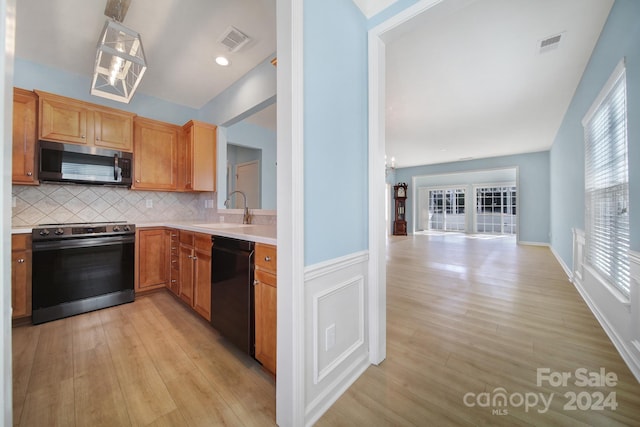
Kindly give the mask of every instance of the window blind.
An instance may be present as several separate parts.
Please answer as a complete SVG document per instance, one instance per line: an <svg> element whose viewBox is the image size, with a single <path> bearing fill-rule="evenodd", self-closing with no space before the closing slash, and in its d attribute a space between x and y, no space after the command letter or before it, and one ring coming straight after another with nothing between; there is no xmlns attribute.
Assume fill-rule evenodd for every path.
<svg viewBox="0 0 640 427"><path fill-rule="evenodd" d="M601 277L616 288L628 298L630 294L629 239L629 198L627 134L626 81L624 62L621 61L583 121L585 140L585 149L586 261Z"/></svg>

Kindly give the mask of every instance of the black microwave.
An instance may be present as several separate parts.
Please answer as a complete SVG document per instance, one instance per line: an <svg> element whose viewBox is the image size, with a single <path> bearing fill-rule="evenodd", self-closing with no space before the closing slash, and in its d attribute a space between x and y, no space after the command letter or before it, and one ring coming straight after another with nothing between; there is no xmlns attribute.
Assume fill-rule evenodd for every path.
<svg viewBox="0 0 640 427"><path fill-rule="evenodd" d="M60 182L69 182L87 184L114 185L131 187L132 182L132 167L133 157L132 153L95 147L44 141L39 141L39 181Z"/></svg>

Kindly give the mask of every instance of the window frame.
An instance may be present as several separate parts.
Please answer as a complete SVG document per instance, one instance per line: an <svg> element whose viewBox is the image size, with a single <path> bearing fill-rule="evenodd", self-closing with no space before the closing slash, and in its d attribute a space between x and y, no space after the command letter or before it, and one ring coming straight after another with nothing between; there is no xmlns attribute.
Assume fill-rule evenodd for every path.
<svg viewBox="0 0 640 427"><path fill-rule="evenodd" d="M626 86L626 73L625 58L621 59L582 120L584 144L584 188L585 242L584 265L592 275L620 301L626 303L630 302L629 241L630 234L629 215L628 115ZM617 117L610 122L622 121L624 133L624 165L620 166L619 162L614 162L614 166L598 168L594 171L590 171L590 163L600 163L588 158L590 151L608 152L612 150L612 132L607 131L600 140L593 142L590 129L593 120L598 120L602 114L609 114L604 109L610 110L615 106L614 102L609 103L611 95L618 89L622 80L622 85L624 106L623 117ZM614 204L616 200L616 188L621 186L625 198L625 205L617 216L626 215L626 220L614 218L614 225L610 227L627 235L626 244L622 242L622 255L619 255L620 241L606 242L607 248L597 253L591 253L595 240L600 242L604 239L592 235L591 230L596 223L601 224L607 221L607 215L612 216L608 210L598 218L593 218L591 206L598 202ZM617 174L626 174L624 181L597 185L590 185L594 178L604 173L609 177L613 177ZM615 259L615 263L619 265L611 275L604 270L595 265L605 263L607 258ZM590 150L589 147L596 144L607 144ZM626 230L618 225L626 222ZM606 130L610 126L602 126Z"/></svg>

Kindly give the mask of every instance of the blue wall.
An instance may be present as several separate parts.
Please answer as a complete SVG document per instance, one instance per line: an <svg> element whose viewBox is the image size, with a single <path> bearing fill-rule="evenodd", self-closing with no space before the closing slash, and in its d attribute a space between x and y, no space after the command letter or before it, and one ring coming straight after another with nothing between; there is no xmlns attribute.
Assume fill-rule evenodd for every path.
<svg viewBox="0 0 640 427"><path fill-rule="evenodd" d="M396 182L405 182L412 186L412 177L418 176L502 168L517 167L519 175L519 202L520 206L519 217L519 239L523 242L549 243L550 221L549 201L550 181L550 172L549 151L541 152L457 162L397 169L395 175ZM408 197L407 202L407 212L408 230L413 229L413 197ZM413 194L413 189L409 187L409 195Z"/></svg>
<svg viewBox="0 0 640 427"><path fill-rule="evenodd" d="M137 92L129 104L113 101L103 98L90 95L91 81L89 77L73 74L65 71L29 61L15 58L15 67L14 86L30 90L36 89L109 107L132 112L141 116L179 125L183 124L190 120L198 117L198 110L165 101L158 98L148 96Z"/></svg>
<svg viewBox="0 0 640 427"><path fill-rule="evenodd" d="M277 143L276 132L243 121L227 128L227 143L259 149L262 153L261 160L261 209L276 210L277 169L276 171L276 147Z"/></svg>
<svg viewBox="0 0 640 427"><path fill-rule="evenodd" d="M367 21L352 1L338 0L317 1L307 0L304 4L304 177L305 266L367 249L368 245L368 164L367 113Z"/></svg>
<svg viewBox="0 0 640 427"><path fill-rule="evenodd" d="M631 250L640 250L640 122L638 118L640 114L640 2L635 0L616 0L610 14L557 135L551 150L550 162L551 180L551 218L552 246L568 266L572 266L572 228L584 229L584 139L581 121L604 85L615 67L622 57L626 57L627 68L626 72L627 84L630 202Z"/></svg>
<svg viewBox="0 0 640 427"><path fill-rule="evenodd" d="M269 105L275 102L276 92L276 68L271 63L271 59L276 56L275 52L243 76L201 108L199 114L200 120L222 126L230 126L238 122Z"/></svg>

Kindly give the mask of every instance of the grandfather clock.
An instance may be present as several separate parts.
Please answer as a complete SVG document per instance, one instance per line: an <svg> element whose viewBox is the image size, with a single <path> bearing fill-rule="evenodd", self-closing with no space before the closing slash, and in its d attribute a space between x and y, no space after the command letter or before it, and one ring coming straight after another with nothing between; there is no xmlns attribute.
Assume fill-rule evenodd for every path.
<svg viewBox="0 0 640 427"><path fill-rule="evenodd" d="M407 235L407 226L405 214L405 209L407 194L407 183L399 183L396 185L394 185L394 193L395 203L394 216L393 235Z"/></svg>

